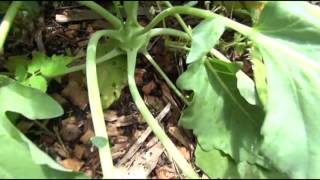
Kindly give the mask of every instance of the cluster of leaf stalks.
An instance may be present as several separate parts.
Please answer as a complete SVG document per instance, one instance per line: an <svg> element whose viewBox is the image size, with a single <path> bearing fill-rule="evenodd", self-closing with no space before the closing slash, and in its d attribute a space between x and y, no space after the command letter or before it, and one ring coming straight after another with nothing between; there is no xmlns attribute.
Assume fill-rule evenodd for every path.
<svg viewBox="0 0 320 180"><path fill-rule="evenodd" d="M301 105L306 102L316 103L310 99L302 98L297 90L303 85L309 85L298 77L288 77L280 73L285 69L283 62L296 71L296 74L306 76L311 79L318 75L319 64L313 61L312 49L301 53L295 44L297 39L296 33L301 36L301 42L313 40L300 34L303 26L312 24L315 17L302 12L303 8L308 9L311 13L316 14L316 9L301 3L292 6L301 17L286 12L289 16L278 16L279 21L296 27L300 31L288 30L292 33L281 34L281 27L266 19L272 9L276 9L280 12L284 12L283 7L289 4L281 3L270 3L262 18L263 22L252 28L207 10L184 6L172 7L169 2L164 2L168 7L156 16L146 27L142 27L137 20L138 2L123 1L127 19L124 22L122 18L115 16L96 3L87 1L79 1L79 3L88 7L100 15L113 25L113 29L97 31L91 37L87 49L86 64L71 68L60 75L80 70L86 68L86 73L90 105L96 138L104 139L104 145L98 146L102 169L104 178L113 178L117 177L112 160L101 103L97 77L96 65L119 55L127 54L127 69L128 85L134 101L140 112L149 126L186 177L191 178L198 178L199 176L184 158L153 116L148 109L140 95L135 82L134 75L138 52L143 54L161 75L172 89L187 106L191 104L175 86L151 57L146 48L152 37L163 35L175 36L188 41L192 40L192 46L197 45L202 46L194 40L193 32L183 21L179 14L187 14L205 19L201 27L215 28L213 41L202 47L196 52L191 49L187 59L187 63L199 62L204 64L216 77L216 83L221 85L230 100L238 107L240 112L251 120L253 125L265 136L263 150L276 165L275 161L279 159L278 169L282 170L293 177L314 177L316 164L309 162L312 166L311 170L306 169L304 165L296 164L278 152L284 150L278 148L278 144L274 143L273 121L278 120L271 110L276 99L273 82L277 82L272 73L272 68L279 68L278 75L283 76L280 82L292 84L285 86L281 86L283 91L294 94L294 100L290 97L283 95L288 102L297 102ZM203 60L209 51L218 61L230 62L227 58L216 49L212 49L224 31L224 27L232 29L251 39L258 48L268 67L267 78L272 79L268 83L273 85L267 86L263 78L259 79L260 75L255 73L257 92L265 111L272 114L265 119L261 128L263 119L254 120L234 95L223 82L213 65L211 60ZM1 32L5 32L0 38L0 49L2 50L5 39L13 19L21 3L13 2L10 7L0 27ZM175 16L181 25L185 32L169 28L153 28L167 16ZM112 40L114 49L98 59L96 53L99 40L104 37ZM292 113L297 113L297 117L290 117L302 123L306 119L310 121L311 113L318 113L314 109L306 110L291 106ZM300 143L290 136L290 131L285 131L280 143L295 142ZM279 39L278 36L288 36L288 39L292 38L293 45ZM319 38L316 29L320 27L317 25L307 30ZM296 70L295 65L300 65L305 62L307 67L303 67L303 71ZM268 29L272 24L280 29L274 32ZM303 151L292 151L291 153L298 155L302 154L306 156ZM280 51L275 52L266 47L271 45ZM315 99L320 99L319 95L313 92ZM274 92L266 95L267 89ZM278 106L279 110L283 110L283 106ZM282 124L276 124L279 130ZM315 151L313 146L310 151ZM299 17L306 22L300 21ZM283 133L281 130L276 133ZM284 120L287 116L279 120ZM310 124L305 123L308 127ZM292 21L298 19L296 22Z"/></svg>

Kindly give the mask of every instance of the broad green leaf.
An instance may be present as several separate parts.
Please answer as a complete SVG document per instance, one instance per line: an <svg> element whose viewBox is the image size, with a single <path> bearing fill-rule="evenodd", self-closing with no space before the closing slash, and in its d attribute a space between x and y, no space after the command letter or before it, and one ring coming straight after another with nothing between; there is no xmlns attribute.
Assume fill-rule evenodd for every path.
<svg viewBox="0 0 320 180"><path fill-rule="evenodd" d="M185 109L180 120L180 124L187 129L192 129L200 145L204 150L209 151L215 148L221 150L225 153L230 155L236 162L243 161L256 162L265 165L264 159L259 154L259 149L261 140L260 131L262 121L264 117L263 111L257 107L248 104L244 98L240 94L237 88L237 83L236 74L239 69L237 65L221 61L204 59L189 65L188 70L181 75L177 82L178 86L184 90L192 90L194 94L193 99L190 106Z"/></svg>
<svg viewBox="0 0 320 180"><path fill-rule="evenodd" d="M241 178L248 179L272 179L287 178L287 176L273 169L271 170L266 169L262 168L255 164L251 164L244 161L244 162L237 163L233 160L227 155L218 150L214 149L209 151L205 151L198 145L195 152L197 166L201 168L210 178L219 179L237 179Z"/></svg>
<svg viewBox="0 0 320 180"><path fill-rule="evenodd" d="M58 103L57 103L50 97L38 90L28 87L22 85L4 76L0 76L0 142L3 146L0 152L0 177L7 178L76 178L85 177L77 173L73 173L65 169L54 161L46 154L40 150L11 123L6 114L7 111L19 113L30 119L43 119L56 117L62 114L64 112Z"/></svg>
<svg viewBox="0 0 320 180"><path fill-rule="evenodd" d="M262 149L264 153L278 168L287 173L293 178L320 178L320 113L319 109L320 101L320 63L319 59L320 55L320 8L312 5L307 2L268 2L261 14L252 34L249 36L261 54L266 67L267 87L268 97L265 108L267 114L262 129L262 134L264 138Z"/></svg>
<svg viewBox="0 0 320 180"><path fill-rule="evenodd" d="M220 19L222 18L214 18L212 19L208 19L203 21L193 29L192 34L192 41L191 48L186 61L187 63L191 63L200 59L209 52L212 47L219 42L219 39L223 33L225 29L225 25L223 20Z"/></svg>
<svg viewBox="0 0 320 180"><path fill-rule="evenodd" d="M103 108L106 109L116 100L120 97L123 88L126 86L127 82L127 70L126 57L125 55L121 55L102 63L97 66L98 79L101 98ZM108 44L108 43L104 44L99 44L97 51L97 57L99 57L110 51L112 47L112 43Z"/></svg>
<svg viewBox="0 0 320 180"><path fill-rule="evenodd" d="M37 76L33 76L28 79L28 85L33 88L38 89L43 92L46 92L47 88L48 84L47 86L47 81L43 76L39 75Z"/></svg>
<svg viewBox="0 0 320 180"><path fill-rule="evenodd" d="M244 72L240 71L239 70L236 74L237 80L237 87L239 91L239 92L245 100L249 103L253 105L255 105L257 104L256 100L256 96L255 85L252 79L245 74Z"/></svg>
<svg viewBox="0 0 320 180"><path fill-rule="evenodd" d="M68 68L67 65L72 62L72 57L64 56L61 55L57 56L58 55L53 55L52 57L47 59L42 65L41 69L41 73L46 77L53 77L57 75L58 74L64 73Z"/></svg>

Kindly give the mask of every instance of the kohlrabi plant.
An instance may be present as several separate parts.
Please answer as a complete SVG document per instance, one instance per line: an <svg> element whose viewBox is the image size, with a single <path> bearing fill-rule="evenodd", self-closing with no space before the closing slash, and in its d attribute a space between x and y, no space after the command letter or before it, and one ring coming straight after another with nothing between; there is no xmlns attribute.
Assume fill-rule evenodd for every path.
<svg viewBox="0 0 320 180"><path fill-rule="evenodd" d="M320 134L320 114L318 110L320 99L319 87L320 81L320 21L319 8L306 2L266 2L259 5L259 9L254 12L254 26L250 27L208 10L186 6L173 6L168 2L164 2L167 8L154 17L146 27L139 24L137 12L140 4L136 1L123 1L123 7L126 14L125 18L115 16L96 3L87 1L78 2L94 11L112 24L113 28L95 32L90 38L87 50L86 64L69 68L63 72L58 72L56 76L80 70L86 69L87 84L95 134L93 142L98 147L104 179L120 177L114 169L110 151L100 94L97 67L107 60L114 61L116 57L125 55L127 80L132 97L144 119L183 173L188 178L199 178L197 173L182 155L150 112L139 93L134 77L138 54L145 56L177 95L188 107L183 111L179 124L187 129L191 129L197 138L197 146L195 154L196 165L211 178L320 178L320 142L318 138ZM175 47L188 51L186 61L188 68L177 80L177 88L156 63L146 49L152 37L164 35L177 37L184 40L182 45ZM241 65L232 62L215 48L226 29L235 31L250 42L250 59L253 65L254 81L241 71ZM35 114L30 115L18 107L1 105L2 112L11 111L23 113L32 119L56 116L61 114L59 108L55 107L55 111L39 107L35 104L38 113L47 112L51 113L39 115ZM1 102L11 91L26 88L3 76L0 82L0 94ZM174 16L185 31L168 28L154 28L158 24L169 16ZM178 14L193 16L204 19L192 30ZM12 2L3 21L12 20L21 3ZM98 56L97 52L103 38L109 45L110 50ZM5 130L8 126L14 129L4 112L1 121ZM179 90L188 90L193 92L192 99L187 98ZM1 23L0 31L7 32L10 25ZM0 173L14 173L14 169L2 169ZM24 148L31 148L25 138L20 138L25 144ZM28 155L28 161L40 165L47 163L38 163ZM0 43L1 50L6 37L1 36ZM5 140L11 141L9 134ZM10 149L3 154L11 154Z"/></svg>

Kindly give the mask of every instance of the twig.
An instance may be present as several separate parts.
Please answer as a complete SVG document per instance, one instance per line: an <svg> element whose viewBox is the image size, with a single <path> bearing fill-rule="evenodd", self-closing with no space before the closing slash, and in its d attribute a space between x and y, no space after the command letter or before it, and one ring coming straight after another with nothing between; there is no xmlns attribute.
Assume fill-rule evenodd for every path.
<svg viewBox="0 0 320 180"><path fill-rule="evenodd" d="M137 140L131 147L127 153L125 155L116 165L118 167L119 167L126 162L132 158L134 154L135 154L145 141L152 131L150 127L148 127ZM170 110L171 105L172 104L168 103L163 110L159 113L157 117L156 116L157 121L161 122L161 121L167 114Z"/></svg>

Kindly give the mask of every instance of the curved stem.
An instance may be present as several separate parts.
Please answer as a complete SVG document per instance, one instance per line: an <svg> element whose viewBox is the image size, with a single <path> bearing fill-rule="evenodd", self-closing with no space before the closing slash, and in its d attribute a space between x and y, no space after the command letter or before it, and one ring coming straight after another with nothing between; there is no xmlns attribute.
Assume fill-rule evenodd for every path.
<svg viewBox="0 0 320 180"><path fill-rule="evenodd" d="M96 59L95 63L98 64L99 64L106 61L111 59L124 53L120 50L118 49L114 49L112 50L103 56L97 59ZM82 65L78 65L70 67L69 69L62 73L55 76L59 76L74 72L84 69L85 69L86 65L87 64L80 64Z"/></svg>
<svg viewBox="0 0 320 180"><path fill-rule="evenodd" d="M11 26L19 8L20 8L23 2L21 1L13 1L10 5L1 23L0 28L0 54L4 53L3 52L3 47L7 36L9 32Z"/></svg>
<svg viewBox="0 0 320 180"><path fill-rule="evenodd" d="M162 35L170 35L183 38L184 39L192 39L190 38L189 38L188 34L182 31L177 30L169 28L155 28L150 30L150 37L152 37Z"/></svg>
<svg viewBox="0 0 320 180"><path fill-rule="evenodd" d="M174 14L175 17L178 21L184 30L188 34L190 38L192 37L192 33L191 31L186 24L182 18L179 14ZM172 8L173 7L171 3L168 1L164 1L165 4L170 8Z"/></svg>
<svg viewBox="0 0 320 180"><path fill-rule="evenodd" d="M187 105L188 105L189 107L190 103L184 96L176 87L163 71L154 60L150 54L146 51L143 52L144 55L147 59L154 67L160 74L164 79L172 90L176 93L178 97L180 97L183 102Z"/></svg>
<svg viewBox="0 0 320 180"><path fill-rule="evenodd" d="M218 17L224 20L227 27L231 28L241 33L246 36L250 36L249 35L253 30L249 27L244 25L225 17L207 10L203 10L198 8L189 7L181 6L177 6L175 7L169 8L163 11L154 18L143 30L139 31L134 35L139 35L143 34L149 31L150 30L162 20L168 16L176 14L186 14L196 16L202 18L213 18Z"/></svg>
<svg viewBox="0 0 320 180"><path fill-rule="evenodd" d="M121 28L122 24L121 20L117 18L117 17L112 14L107 10L98 4L92 1L78 1L79 4L86 6L91 9L98 13L100 15L106 20L109 22L117 29Z"/></svg>
<svg viewBox="0 0 320 180"><path fill-rule="evenodd" d="M128 60L127 65L128 63L128 82L130 91L132 95L134 101L137 107L147 123L154 133L159 139L160 141L163 145L170 156L172 156L174 160L185 175L190 178L200 178L197 174L188 163L173 143L166 134L157 121L150 112L140 95L137 87L135 81L134 77L136 61L137 54L137 50L133 50L128 52L128 57L127 55Z"/></svg>
<svg viewBox="0 0 320 180"><path fill-rule="evenodd" d="M169 28L155 28L150 30L150 36L152 37L160 35L170 35L182 38L182 39L191 40L190 36L186 33L181 31ZM210 50L210 54L211 54L219 59L223 61L229 62L231 61L222 54L222 53L217 50L213 48ZM176 47L174 48L178 48L189 51L191 49L184 47ZM172 47L174 47L173 45Z"/></svg>
<svg viewBox="0 0 320 180"><path fill-rule="evenodd" d="M97 45L101 37L106 36L112 32L111 30L101 30L103 31L98 31L93 34L89 41L87 49L86 68L87 84L89 97L89 101L92 117L95 134L95 136L105 138L107 143L104 147L98 147L101 164L103 174L103 178L113 178L114 176L113 164L111 152L108 139L107 130L104 118L103 111L100 98L100 94L98 84L96 65L96 55Z"/></svg>
<svg viewBox="0 0 320 180"><path fill-rule="evenodd" d="M134 24L134 25L138 25L139 24L137 19L138 13L139 1L125 1L123 2L124 4L124 8L126 12L127 18L127 23Z"/></svg>

